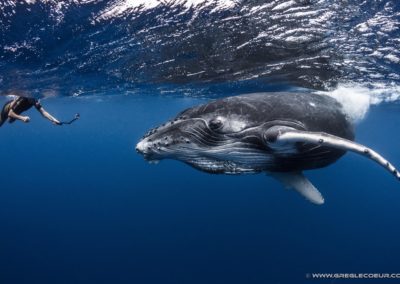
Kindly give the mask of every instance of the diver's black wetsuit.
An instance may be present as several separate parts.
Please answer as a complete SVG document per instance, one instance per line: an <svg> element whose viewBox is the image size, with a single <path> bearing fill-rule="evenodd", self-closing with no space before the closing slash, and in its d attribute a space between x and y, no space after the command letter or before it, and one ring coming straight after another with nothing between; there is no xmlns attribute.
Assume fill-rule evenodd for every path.
<svg viewBox="0 0 400 284"><path fill-rule="evenodd" d="M8 116L10 110L12 109L14 113L18 114L19 115L34 106L39 110L40 110L42 106L38 100L34 98L18 97L18 98L12 101L7 102L3 107L0 118L0 127L8 119L9 123L15 122L15 118L12 118Z"/></svg>

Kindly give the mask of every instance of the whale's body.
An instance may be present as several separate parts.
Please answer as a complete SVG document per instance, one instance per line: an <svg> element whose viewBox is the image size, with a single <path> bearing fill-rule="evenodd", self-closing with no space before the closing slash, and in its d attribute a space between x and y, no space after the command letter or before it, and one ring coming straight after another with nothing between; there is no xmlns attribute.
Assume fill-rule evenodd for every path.
<svg viewBox="0 0 400 284"><path fill-rule="evenodd" d="M213 173L237 174L267 172L288 186L294 188L311 201L318 204L323 203L323 198L316 188L304 177L301 171L324 167L334 162L349 150L362 154L376 161L400 178L398 171L377 153L370 149L353 142L354 138L353 126L344 112L341 104L331 97L305 93L256 93L225 98L188 109L182 112L173 120L147 133L135 148L148 160L158 160L168 158L180 160L200 170Z"/></svg>
<svg viewBox="0 0 400 284"><path fill-rule="evenodd" d="M317 132L323 131L350 140L354 139L353 127L342 111L341 105L331 97L301 93L258 93L253 94L230 97L186 110L181 115L188 117L197 117L211 122L215 117L225 121L222 129L215 131L227 136L239 137L248 144L248 147L258 149L268 156L268 160L263 167L256 168L256 171L288 171L312 169L326 166L341 157L346 151L322 147L313 147L316 145L297 145L269 147L263 139L262 132L274 126L285 126L301 130ZM228 173L222 169L221 173Z"/></svg>

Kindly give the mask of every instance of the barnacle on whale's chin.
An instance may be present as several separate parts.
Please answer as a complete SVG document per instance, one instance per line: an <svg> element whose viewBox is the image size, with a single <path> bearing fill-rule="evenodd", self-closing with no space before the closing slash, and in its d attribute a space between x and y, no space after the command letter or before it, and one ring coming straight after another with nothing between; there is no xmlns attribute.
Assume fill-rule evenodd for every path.
<svg viewBox="0 0 400 284"><path fill-rule="evenodd" d="M150 164L158 164L160 161L161 160L153 159L146 159L146 161Z"/></svg>

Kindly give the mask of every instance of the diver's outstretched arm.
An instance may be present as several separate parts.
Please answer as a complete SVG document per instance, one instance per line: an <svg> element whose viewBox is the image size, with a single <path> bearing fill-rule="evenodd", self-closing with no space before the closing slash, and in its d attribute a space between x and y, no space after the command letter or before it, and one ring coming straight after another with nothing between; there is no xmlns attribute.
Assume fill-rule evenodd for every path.
<svg viewBox="0 0 400 284"><path fill-rule="evenodd" d="M50 114L42 107L40 107L39 109L38 107L38 111L42 114L41 115L49 120L53 123L57 125L61 125L60 121L58 120Z"/></svg>
<svg viewBox="0 0 400 284"><path fill-rule="evenodd" d="M24 116L16 114L11 108L8 113L8 116L11 118L15 119L20 120L27 123L28 121L29 123L30 119L28 116Z"/></svg>

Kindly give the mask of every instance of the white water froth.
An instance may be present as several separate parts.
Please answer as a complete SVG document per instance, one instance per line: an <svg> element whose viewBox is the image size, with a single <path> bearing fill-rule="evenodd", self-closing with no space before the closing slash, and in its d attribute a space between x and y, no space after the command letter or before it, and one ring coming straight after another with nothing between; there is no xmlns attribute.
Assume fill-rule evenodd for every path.
<svg viewBox="0 0 400 284"><path fill-rule="evenodd" d="M168 2L160 0L120 0L113 3L112 7L108 7L107 10L102 13L99 19L103 20L118 17L122 15L130 10L136 10L134 9L143 10L147 10L155 8L161 5L165 5L165 3L169 3L169 5L180 5L189 8L194 7L198 8L201 6L207 6L213 4L217 4L215 9L220 10L229 9L233 7L237 4L235 1L229 0L215 0L211 1L205 0L182 0L172 1Z"/></svg>
<svg viewBox="0 0 400 284"><path fill-rule="evenodd" d="M371 105L376 105L385 102L392 102L400 100L400 86L395 84L391 85L375 84L372 86L368 86L357 84L352 84L342 84L332 91L323 91L317 92L318 94L327 95L334 98L343 105L343 109L352 122L357 123L363 120Z"/></svg>

